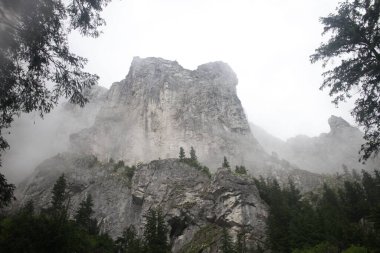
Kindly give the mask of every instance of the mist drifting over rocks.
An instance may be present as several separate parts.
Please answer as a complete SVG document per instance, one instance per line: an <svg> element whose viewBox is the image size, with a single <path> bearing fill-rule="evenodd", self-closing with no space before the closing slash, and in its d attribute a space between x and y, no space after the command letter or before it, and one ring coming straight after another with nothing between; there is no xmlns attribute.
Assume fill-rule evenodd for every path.
<svg viewBox="0 0 380 253"><path fill-rule="evenodd" d="M170 61L159 58L142 58L134 57L128 75L124 80L113 84L108 93L107 100L97 116L94 125L71 136L71 147L78 152L95 155L105 161L111 158L118 160L123 160L127 163L147 162L155 159L177 157L180 145L189 151L191 146L195 148L200 161L209 166L214 168L220 165L225 155L234 164L242 164L254 159L259 160L265 155L262 148L252 136L244 111L236 94L237 77L230 67L222 62L215 62L202 65L193 71L182 68L177 62Z"/></svg>
<svg viewBox="0 0 380 253"><path fill-rule="evenodd" d="M91 102L83 108L64 103L43 121L38 121L38 131L30 128L34 121L24 115L11 130L12 134L9 138L12 149L5 156L5 164L16 172L30 173L36 167L33 173L21 182L17 190L17 205L22 205L32 199L38 209L48 205L55 180L63 173L67 176L71 202L75 211L80 201L90 194L94 197L94 210L101 229L110 233L113 238L118 237L126 226L135 225L139 234L143 233L144 213L150 208L161 207L164 212L173 252L183 252L187 248L205 242L196 240L205 238L204 231L215 236L208 241L209 252L215 252L222 227L226 227L234 235L244 230L248 231L246 241L254 246L265 240L268 207L261 199L252 176L272 177L285 185L290 178L302 192L307 192L321 185L325 177L312 172L334 172L341 169L343 163L349 168L357 165L357 150L362 142L362 133L342 119L334 116L328 120L332 131L314 138L299 136L284 142L268 134L257 126L250 126L236 92L237 78L234 72L226 63L218 62L203 64L193 71L182 68L177 62L156 58L134 58L126 79L112 85L109 90L97 87L87 93ZM199 168L187 164L177 159L180 147L184 147L188 158L190 147L194 147L200 163L209 167L212 175ZM245 165L249 175L233 173L235 165ZM221 168L224 155L228 160L232 169ZM132 170L124 164L137 166ZM22 175L14 180L19 180L26 177Z"/></svg>
<svg viewBox="0 0 380 253"><path fill-rule="evenodd" d="M342 172L343 168L350 170L354 169L359 171L363 169L368 170L372 170L378 168L380 164L379 158L370 159L364 164L359 161L360 156L359 151L362 144L364 143L363 134L358 128L352 126L342 118L333 115L327 120L330 127L330 132L321 134L317 137L310 137L303 135L296 136L285 141L283 141L269 134L258 126L251 124L251 128L254 135L267 152L285 159L296 165L300 168L317 173L330 173Z"/></svg>
<svg viewBox="0 0 380 253"><path fill-rule="evenodd" d="M98 112L104 101L107 89L99 86L96 86L89 90L84 91L89 101L84 108L63 101L50 113L45 115L42 120L38 113L28 114L21 114L13 123L11 128L5 136L9 143L10 149L5 151L2 157L2 168L7 178L12 182L17 183L32 173L33 169L44 160L61 152L67 151L69 144L69 136L74 133L92 125Z"/></svg>

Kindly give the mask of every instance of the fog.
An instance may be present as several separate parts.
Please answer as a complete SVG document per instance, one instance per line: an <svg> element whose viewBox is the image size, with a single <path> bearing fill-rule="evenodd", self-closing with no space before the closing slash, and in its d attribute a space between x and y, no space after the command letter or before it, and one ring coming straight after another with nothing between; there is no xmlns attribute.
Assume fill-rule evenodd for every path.
<svg viewBox="0 0 380 253"><path fill-rule="evenodd" d="M102 104L102 99L101 95L105 92L105 88L94 87L93 93L98 96L94 101L87 104L82 108L76 105L72 105L63 100L51 113L45 115L43 119L37 113L23 114L13 122L12 126L8 131L4 131L4 136L9 143L10 149L6 150L2 157L2 165L1 169L9 181L17 183L32 173L36 166L44 160L61 152L67 151L69 147L69 138L70 134L77 132L84 128L91 126L99 109Z"/></svg>
<svg viewBox="0 0 380 253"><path fill-rule="evenodd" d="M194 69L199 65L207 62L220 60L228 63L237 74L239 81L237 91L250 121L262 127L276 136L284 140L298 134L316 136L329 130L327 119L333 114L342 117L354 124L349 112L352 103L337 108L332 103L327 91L319 91L322 80L321 74L323 70L319 64L311 65L309 57L319 45L323 39L321 35L323 28L319 21L319 17L327 15L337 7L338 0L287 0L283 1L273 0L199 0L185 1L163 0L125 0L113 2L105 9L104 16L108 24L103 29L103 33L98 39L84 38L77 34L71 36L71 48L89 59L88 70L100 75L100 85L108 87L115 81L123 79L127 73L133 56L149 57L153 56L177 61L185 68Z"/></svg>
<svg viewBox="0 0 380 253"><path fill-rule="evenodd" d="M314 136L329 131L327 120L331 114L341 116L353 124L349 111L353 102L346 103L337 108L331 103L327 91L320 91L322 66L310 64L309 57L323 40L321 35L322 27L317 19L335 10L338 0L287 0L283 1L223 0L196 0L190 1L158 0L113 0L105 10L103 16L108 23L99 38L84 38L76 33L70 34L70 47L74 52L89 59L86 70L100 76L100 85L109 88L112 83L123 79L126 75L133 57L137 56L146 57L153 56L178 61L184 68L195 69L198 65L208 62L221 60L229 64L235 71L239 79L237 91L249 120L275 136L284 140L299 134ZM11 147L4 157L2 169L10 181L17 182L28 175L43 160L67 149L69 145L69 135L91 125L100 105L88 104L83 111L66 107L61 104L42 120L37 114L23 115L13 123L10 133L5 135Z"/></svg>

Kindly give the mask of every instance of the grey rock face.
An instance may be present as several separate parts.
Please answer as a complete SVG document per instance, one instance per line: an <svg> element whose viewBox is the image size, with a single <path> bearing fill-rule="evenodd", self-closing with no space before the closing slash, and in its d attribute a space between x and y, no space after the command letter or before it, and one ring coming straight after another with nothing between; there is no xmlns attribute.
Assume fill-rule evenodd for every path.
<svg viewBox="0 0 380 253"><path fill-rule="evenodd" d="M205 229L212 229L213 236L208 241L207 248L214 253L220 234L220 226L228 227L233 235L244 229L247 233L247 241L253 245L257 244L264 240L266 227L265 223L268 213L268 209L265 203L261 200L253 180L246 176L242 177L234 174L230 170L219 169L211 179L207 174L176 159L157 160L147 164L138 166L131 181L120 171L114 169L114 165L109 163L103 164L93 156L89 155L83 156L65 153L57 155L41 164L32 176L19 187L18 196L21 205L32 199L37 207L48 207L51 197L51 189L59 176L64 173L68 181L72 206L71 213L75 212L80 201L84 199L87 194L92 194L94 201L95 215L100 222L103 231L108 231L113 237L117 237L126 226L134 225L141 235L145 221L143 215L151 208L160 207L165 215L165 219L169 227L169 235L172 245L173 252L178 252L198 243L197 235Z"/></svg>
<svg viewBox="0 0 380 253"><path fill-rule="evenodd" d="M160 158L177 157L180 145L188 152L192 145L196 150L200 161L214 169L220 165L223 160L223 156L227 156L233 164L254 164L262 163L266 155L251 133L244 111L236 94L236 86L238 81L235 74L229 66L222 62L215 62L202 65L193 71L182 68L178 63L158 58L148 58L142 59L135 56L127 76L124 80L113 84L108 93L106 101L97 116L94 125L71 136L72 148L78 152L95 155L105 162L110 158L124 160L128 163L146 162Z"/></svg>
<svg viewBox="0 0 380 253"><path fill-rule="evenodd" d="M318 173L330 173L341 172L343 168L360 170L362 169L371 170L378 167L380 163L379 159L369 160L364 164L359 163L359 151L361 146L364 142L363 137L363 133L357 128L352 126L346 121L340 117L335 116L331 116L328 121L330 128L330 132L321 134L320 136L311 138L307 136L298 136L289 139L285 142L280 140L261 130L256 126L252 126L253 132L255 136L263 146L267 152L276 152L278 156L283 158L303 169Z"/></svg>

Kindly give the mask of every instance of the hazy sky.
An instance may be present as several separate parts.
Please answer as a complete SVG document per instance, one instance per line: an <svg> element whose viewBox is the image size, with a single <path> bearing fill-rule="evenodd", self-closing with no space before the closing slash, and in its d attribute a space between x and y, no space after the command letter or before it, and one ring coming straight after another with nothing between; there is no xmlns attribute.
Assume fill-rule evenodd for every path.
<svg viewBox="0 0 380 253"><path fill-rule="evenodd" d="M265 129L274 135L284 139L300 134L314 136L329 130L327 120L331 113L343 117L352 123L349 112L350 105L341 105L338 109L333 105L327 91L320 91L322 69L320 65L311 65L309 57L322 40L321 33L323 28L317 19L333 11L339 2L334 0L176 0L113 0L102 14L108 24L103 29L104 33L98 39L84 38L74 33L70 38L72 50L89 59L87 70L100 75L100 85L108 87L115 81L119 81L127 75L133 56L148 57L153 56L178 61L184 68L195 69L198 65L212 61L223 61L229 64L237 74L239 81L237 91L249 120Z"/></svg>

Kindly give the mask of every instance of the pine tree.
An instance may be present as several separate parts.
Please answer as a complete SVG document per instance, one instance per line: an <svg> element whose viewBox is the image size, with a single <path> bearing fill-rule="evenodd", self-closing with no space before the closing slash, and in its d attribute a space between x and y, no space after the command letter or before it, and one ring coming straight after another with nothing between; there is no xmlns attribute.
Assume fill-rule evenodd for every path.
<svg viewBox="0 0 380 253"><path fill-rule="evenodd" d="M228 161L226 157L227 156L224 156L224 160L222 166L224 168L230 169L230 166Z"/></svg>
<svg viewBox="0 0 380 253"><path fill-rule="evenodd" d="M54 210L59 210L63 208L65 199L66 199L66 189L67 185L66 180L64 174L62 174L58 179L53 187L52 194L53 194L51 203Z"/></svg>
<svg viewBox="0 0 380 253"><path fill-rule="evenodd" d="M0 209L7 206L11 203L12 200L15 200L15 198L13 194L15 189L15 185L11 184L8 184L8 183L4 175L0 173ZM1 164L1 159L0 161L0 166ZM1 143L1 139L0 140Z"/></svg>
<svg viewBox="0 0 380 253"><path fill-rule="evenodd" d="M66 205L67 195L66 191L67 185L65 177L63 173L58 179L54 185L53 187L52 194L52 198L50 210L51 214L56 218L61 219L66 219L67 215Z"/></svg>
<svg viewBox="0 0 380 253"><path fill-rule="evenodd" d="M245 235L244 231L240 231L237 236L236 247L235 246L236 250L236 253L246 253L247 251L245 239Z"/></svg>
<svg viewBox="0 0 380 253"><path fill-rule="evenodd" d="M82 201L79 205L79 210L78 208L77 212L74 217L76 224L77 224L91 234L96 234L98 233L97 220L92 218L93 213L94 215L93 206L93 202L91 194L87 195L86 199Z"/></svg>
<svg viewBox="0 0 380 253"><path fill-rule="evenodd" d="M236 166L235 171L235 173L242 174L247 174L247 170L246 170L245 166Z"/></svg>
<svg viewBox="0 0 380 253"><path fill-rule="evenodd" d="M157 242L158 246L161 250L162 251L158 251L163 253L166 252L170 252L170 248L168 243L167 238L168 229L165 223L164 218L162 211L161 209L157 210Z"/></svg>
<svg viewBox="0 0 380 253"><path fill-rule="evenodd" d="M147 253L166 253L170 251L169 246L167 239L167 234L168 230L165 224L161 210L150 209L145 216L146 220L144 235Z"/></svg>
<svg viewBox="0 0 380 253"><path fill-rule="evenodd" d="M117 238L115 242L117 250L117 252L122 253L138 253L143 252L143 246L140 238L137 237L136 231L134 226L130 226L123 231L122 236Z"/></svg>
<svg viewBox="0 0 380 253"><path fill-rule="evenodd" d="M144 232L144 238L147 250L147 252L154 252L155 248L154 247L157 240L156 227L157 227L156 223L157 219L157 214L155 210L154 209L150 209L145 216L146 222Z"/></svg>
<svg viewBox="0 0 380 253"><path fill-rule="evenodd" d="M179 158L182 162L185 158L185 152L183 148L184 147L180 147Z"/></svg>
<svg viewBox="0 0 380 253"><path fill-rule="evenodd" d="M228 232L226 228L223 228L221 240L221 248L223 253L235 253L235 251L233 245L232 239Z"/></svg>
<svg viewBox="0 0 380 253"><path fill-rule="evenodd" d="M192 163L196 164L198 162L195 150L192 146L191 148L190 153L190 159Z"/></svg>

